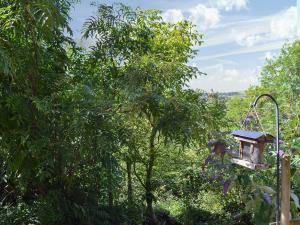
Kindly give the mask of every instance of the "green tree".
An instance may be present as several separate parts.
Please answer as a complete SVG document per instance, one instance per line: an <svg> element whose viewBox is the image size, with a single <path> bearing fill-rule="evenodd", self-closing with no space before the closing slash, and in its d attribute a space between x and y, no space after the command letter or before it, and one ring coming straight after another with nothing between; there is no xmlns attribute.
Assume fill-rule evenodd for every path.
<svg viewBox="0 0 300 225"><path fill-rule="evenodd" d="M65 129L64 112L61 100L61 93L68 81L67 70L68 59L65 46L73 43L66 34L71 32L68 25L68 13L72 1L27 1L23 0L7 1L2 0L0 4L0 52L1 56L0 65L1 83L0 87L1 99L0 105L1 117L0 131L1 135L1 155L3 162L1 169L5 177L2 181L2 204L7 205L11 204L17 208L19 203L24 203L28 205L34 205L37 198L43 198L51 195L51 191L56 189L63 190L66 177L67 158L71 152L66 150L67 139L65 135ZM13 222L2 220L6 223L13 224Z"/></svg>
<svg viewBox="0 0 300 225"><path fill-rule="evenodd" d="M185 146L192 143L204 145L210 135L210 130L219 129L219 123L216 119L223 115L221 110L212 115L212 109L203 94L187 89L185 84L199 73L197 69L188 65L188 60L197 53L192 49L194 45L200 44L202 36L197 33L190 22L185 21L174 24L163 22L158 11L152 10L133 10L124 6L113 7L101 5L98 9L98 14L86 22L85 37L93 38L97 41L92 47L92 54L97 62L98 69L102 71L103 83L112 99L118 100L120 107L119 112L124 112L133 120L139 120L139 126L144 126L143 133L139 135L146 140L139 154L143 156L141 165L144 165L144 172L139 180L145 191L147 223L157 223L153 208L155 185L153 181L154 170L157 166L157 159L166 148L170 144L175 150L177 146ZM106 86L109 83L113 85Z"/></svg>
<svg viewBox="0 0 300 225"><path fill-rule="evenodd" d="M188 62L197 53L193 47L201 44L202 37L190 22L184 21L174 24L163 22L160 11L133 9L123 5L100 5L97 9L97 14L85 23L83 36L93 42L89 49L78 48L70 36L72 32L69 27L69 11L73 1L22 0L10 1L0 0L0 153L1 171L0 188L0 224L81 224L86 225L109 224L158 224L160 219L155 212L155 207L165 200L166 196L179 197L178 201L192 209L189 198L195 197L198 190L196 174L197 163L203 159L207 142L227 127L224 99L214 94L208 94L189 89L186 85L190 79L200 74L197 68L191 67ZM194 158L199 159L192 162L193 171L185 167Z"/></svg>

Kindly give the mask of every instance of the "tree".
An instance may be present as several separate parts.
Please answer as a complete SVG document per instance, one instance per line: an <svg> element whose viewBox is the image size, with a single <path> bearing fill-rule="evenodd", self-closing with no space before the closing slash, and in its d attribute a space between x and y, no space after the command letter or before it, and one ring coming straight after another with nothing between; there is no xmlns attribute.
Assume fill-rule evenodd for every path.
<svg viewBox="0 0 300 225"><path fill-rule="evenodd" d="M97 62L98 70L102 71L103 84L111 83L112 85L107 87L111 97L119 102L120 106L119 112L125 112L133 120L139 120L139 126L144 126L144 133L140 136L145 138L148 147L143 146L143 151L139 154L144 155L144 160L141 164L145 166L144 179L139 179L145 190L147 224L157 224L153 208L155 186L153 180L157 158L164 149L163 145L173 145L175 150L178 145L185 146L193 142L203 144L207 139L211 130L220 128L214 117L210 117L211 110L203 94L185 88L186 82L199 73L197 69L186 64L196 53L192 47L201 43L201 36L196 32L191 23L185 21L174 24L163 22L158 11L152 10L139 10L134 11L124 6L113 7L101 5L98 9L98 15L87 21L84 37L95 38L95 43L92 47L92 54ZM107 70L113 73L108 74Z"/></svg>
<svg viewBox="0 0 300 225"><path fill-rule="evenodd" d="M1 12L0 19L1 32L0 37L0 54L5 57L1 57L0 69L1 79L1 93L2 97L1 102L1 149L5 151L7 157L6 162L12 173L12 176L18 176L18 173L24 173L22 177L25 185L35 185L35 192L43 192L40 184L35 184L30 181L33 175L38 173L39 167L42 160L47 155L44 151L50 146L46 147L47 143L55 140L56 131L54 123L51 125L50 121L56 121L52 110L55 110L56 93L61 89L64 84L66 77L64 73L66 66L67 59L64 45L71 42L64 35L64 29L68 29L68 19L67 15L70 4L68 1L0 1ZM29 160L33 163L30 165L26 164ZM28 195L34 195L34 193L28 193ZM57 150L53 150L58 154Z"/></svg>
<svg viewBox="0 0 300 225"><path fill-rule="evenodd" d="M1 198L2 206L12 206L16 210L29 206L32 213L27 213L31 223L36 220L34 210L35 206L41 212L51 204L44 207L43 203L58 200L62 196L60 200L64 202L66 194L62 194L67 186L68 168L71 152L70 144L68 139L65 125L69 122L67 114L69 113L64 106L62 93L69 80L67 73L68 58L65 46L74 44L67 35L71 33L68 23L68 13L72 1L28 1L24 0L10 1L1 0L0 5L0 53L1 57L0 65L1 121L0 131L1 139L1 156L3 163L1 171L6 179L1 180ZM7 224L13 224L8 217L2 220ZM56 191L56 198L50 198ZM53 219L57 222L61 219L59 217ZM52 223L39 218L44 223ZM44 218L52 216L50 212ZM63 205L56 204L58 209ZM53 211L57 210L49 207Z"/></svg>
<svg viewBox="0 0 300 225"><path fill-rule="evenodd" d="M184 21L174 24L163 22L160 11L133 9L123 5L99 5L97 14L86 21L83 37L91 40L93 44L87 49L78 48L71 37L71 31L68 25L70 8L73 1L22 0L12 1L0 0L0 160L1 164L0 193L0 224L80 224L84 225L111 224L155 224L167 222L155 209L173 189L172 197L179 197L185 206L192 208L187 196L196 196L195 181L197 164L205 153L206 143L228 124L224 119L226 109L224 100L216 95L192 90L185 84L192 78L200 74L197 68L191 67L188 62L197 53L193 47L201 44L202 37L189 21ZM184 166L190 163L195 166L192 173ZM198 159L190 162L194 156ZM178 174L178 178L171 175Z"/></svg>

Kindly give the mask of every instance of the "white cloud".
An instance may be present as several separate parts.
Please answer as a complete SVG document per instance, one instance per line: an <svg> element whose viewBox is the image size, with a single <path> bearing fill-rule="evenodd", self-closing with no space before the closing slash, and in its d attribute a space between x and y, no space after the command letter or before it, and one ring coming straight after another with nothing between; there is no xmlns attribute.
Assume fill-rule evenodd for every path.
<svg viewBox="0 0 300 225"><path fill-rule="evenodd" d="M279 38L292 38L296 36L297 34L297 8L293 6L288 9L282 12L281 12L273 17L270 23L271 33L274 37Z"/></svg>
<svg viewBox="0 0 300 225"><path fill-rule="evenodd" d="M176 23L185 19L185 18L181 10L177 9L170 9L166 11L162 14L162 16L163 20L168 22L175 23Z"/></svg>
<svg viewBox="0 0 300 225"><path fill-rule="evenodd" d="M251 47L246 47L242 48L227 52L220 53L218 54L203 56L199 57L199 61L209 60L213 59L226 57L230 56L234 56L244 54L254 53L267 51L276 50L282 48L282 47L285 42L284 40L279 40L281 41L274 41L269 43L258 45Z"/></svg>
<svg viewBox="0 0 300 225"><path fill-rule="evenodd" d="M212 6L214 6L218 8L226 11L230 11L234 9L238 10L245 9L247 6L248 0L211 0L210 2Z"/></svg>
<svg viewBox="0 0 300 225"><path fill-rule="evenodd" d="M238 45L239 44L241 46L251 47L264 40L264 37L262 35L256 34L242 33L238 33L240 34L236 34L236 39L235 39Z"/></svg>
<svg viewBox="0 0 300 225"><path fill-rule="evenodd" d="M193 8L189 8L179 12L185 15L185 18L190 20L197 25L199 31L205 33L204 47L200 47L200 55L192 61L194 65L199 67L200 71L207 73L209 75L192 80L189 85L193 88L199 88L208 91L212 89L223 92L244 90L250 86L258 84L259 70L258 65L262 65L265 60L273 58L275 53L282 47L284 43L294 41L297 36L297 8L294 6L267 16L257 18L253 17L248 19L244 16L233 17L226 14L221 16L222 11L246 9L248 0L206 0L206 3L199 4ZM235 65L220 61L220 59L231 59L235 57L239 63L244 61L238 58L244 54L251 54L255 59L253 63L249 62L254 69L249 68L243 68L246 64ZM214 64L213 66L207 67L207 64ZM204 67L199 66L200 64L204 65Z"/></svg>
<svg viewBox="0 0 300 225"><path fill-rule="evenodd" d="M185 19L191 20L195 24L196 24L200 31L205 31L210 28L214 28L220 21L220 10L230 11L234 9L239 10L247 7L248 0L210 0L205 4L199 4L192 8L185 10L187 17L185 17L183 11L179 9L169 9L165 11L162 15L164 21L169 21L167 22L175 23L181 21Z"/></svg>
<svg viewBox="0 0 300 225"><path fill-rule="evenodd" d="M241 91L245 90L249 87L258 84L258 80L260 72L260 66L253 69L243 69L236 67L232 67L232 65L219 63L215 65L207 67L202 68L201 71L207 73L207 76L202 76L198 78L192 80L189 84L191 88L198 89L202 89L206 91L214 90L220 92Z"/></svg>
<svg viewBox="0 0 300 225"><path fill-rule="evenodd" d="M273 52L269 51L267 51L266 53L265 51L264 57L260 58L261 60L265 61L267 59L268 60L272 59L277 56L277 54Z"/></svg>
<svg viewBox="0 0 300 225"><path fill-rule="evenodd" d="M197 27L201 32L206 31L207 29L215 27L220 21L220 14L218 9L213 7L208 7L203 4L199 4L193 8L190 8L183 12L182 10L178 9L169 9L165 11L162 15L163 20L168 22L175 23L186 19L192 21ZM186 14L186 17L183 15Z"/></svg>
<svg viewBox="0 0 300 225"><path fill-rule="evenodd" d="M208 7L202 4L198 4L196 7L189 10L190 15L188 19L192 21L195 25L196 24L200 31L204 31L208 29L208 28L212 28L216 26L220 21L220 16L218 8Z"/></svg>
<svg viewBox="0 0 300 225"><path fill-rule="evenodd" d="M258 39L257 35L261 35L269 31L270 23L271 18L270 17L264 17L256 19L242 20L232 22L223 24L221 22L217 27L217 29L211 30L205 35L208 37L205 41L205 46L212 46L231 43L236 43L240 45L245 46L245 44L257 43L257 39ZM248 38L249 35L252 38ZM247 38L249 40L243 40Z"/></svg>
<svg viewBox="0 0 300 225"><path fill-rule="evenodd" d="M289 41L294 40L297 35L297 12L296 7L293 6L289 8L271 15L258 18L254 19L244 20L239 20L225 24L220 22L217 27L213 30L209 30L205 33L207 38L204 43L205 48L206 47L234 43L238 44L239 46L248 47L260 45L278 41Z"/></svg>
<svg viewBox="0 0 300 225"><path fill-rule="evenodd" d="M227 69L223 71L224 78L223 79L225 82L230 81L228 82L235 81L239 78L240 72L236 69Z"/></svg>

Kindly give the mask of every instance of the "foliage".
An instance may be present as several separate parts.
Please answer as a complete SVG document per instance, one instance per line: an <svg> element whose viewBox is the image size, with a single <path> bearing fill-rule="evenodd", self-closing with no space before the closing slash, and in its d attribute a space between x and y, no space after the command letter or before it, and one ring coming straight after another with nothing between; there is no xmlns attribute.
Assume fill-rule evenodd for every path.
<svg viewBox="0 0 300 225"><path fill-rule="evenodd" d="M268 61L262 72L261 85L248 89L244 98L224 97L217 94L192 90L186 85L189 80L201 74L198 69L189 65L188 61L197 54L194 47L202 44L203 35L199 34L190 22L167 23L162 20L160 10L133 9L121 4L111 5L96 5L96 14L87 20L83 28L83 40L93 40L88 49L81 49L72 39L72 32L69 26L69 11L74 1L21 0L11 1L0 0L0 173L0 224L45 224L49 225L70 224L94 225L101 224L229 224L266 224L274 215L274 178L272 169L257 174L228 164L226 153L211 152L207 143L211 140L219 140L229 137L229 130L239 127L253 97L262 92L268 92L276 96L281 105L283 150L299 151L298 85L299 42L285 46L278 58ZM257 111L267 132L273 131L273 112L270 104L264 102ZM293 160L293 215L297 214L299 187L298 171L299 157L295 156ZM274 152L270 147L270 153L265 159L273 164ZM244 125L259 129L257 122Z"/></svg>
<svg viewBox="0 0 300 225"><path fill-rule="evenodd" d="M203 93L188 89L185 84L192 78L200 74L197 69L188 65L188 61L197 53L192 46L201 44L202 35L197 33L190 22L185 21L174 24L163 22L159 11L151 10L132 9L123 5L99 5L97 14L86 21L83 37L96 40L90 49L79 49L69 35L73 32L69 29L69 10L73 1L20 0L11 2L2 0L0 4L0 63L1 123L0 127L1 139L1 173L0 190L1 206L0 217L4 224L124 224L158 223L161 219L159 212L155 213L154 208L161 196L167 196L175 187L181 192L191 196L184 183L175 184L174 175L184 176L184 165L194 156L198 158L203 155L196 149L205 148L207 140L215 136L215 132L226 126L224 100L213 94L208 96ZM170 169L169 164L180 155L185 156ZM189 204L186 197L183 205Z"/></svg>

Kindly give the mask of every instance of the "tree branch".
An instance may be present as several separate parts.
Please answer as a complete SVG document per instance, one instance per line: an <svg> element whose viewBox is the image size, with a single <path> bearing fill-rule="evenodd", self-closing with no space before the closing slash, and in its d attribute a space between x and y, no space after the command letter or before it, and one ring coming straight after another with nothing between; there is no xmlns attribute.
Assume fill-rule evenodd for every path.
<svg viewBox="0 0 300 225"><path fill-rule="evenodd" d="M133 165L134 174L137 178L141 185L146 189L146 186L142 180L139 176L136 171L136 167L134 162Z"/></svg>

